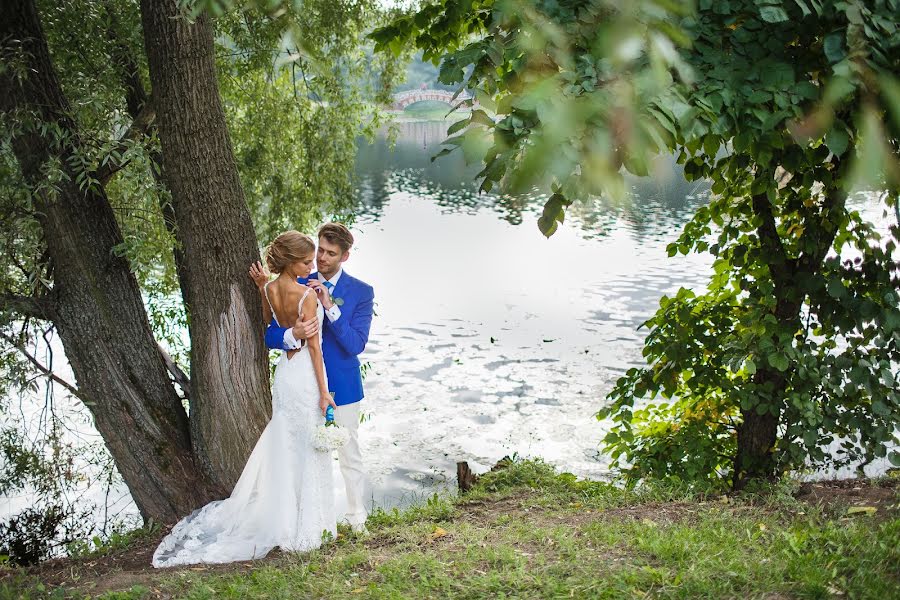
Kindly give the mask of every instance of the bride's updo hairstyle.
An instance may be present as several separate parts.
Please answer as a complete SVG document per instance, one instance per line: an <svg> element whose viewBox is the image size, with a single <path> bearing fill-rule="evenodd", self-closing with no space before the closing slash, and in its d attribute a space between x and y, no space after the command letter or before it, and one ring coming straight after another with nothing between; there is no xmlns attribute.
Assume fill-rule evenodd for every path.
<svg viewBox="0 0 900 600"><path fill-rule="evenodd" d="M273 273L280 274L291 264L298 262L315 252L315 243L310 237L295 230L289 230L276 237L266 248L265 257L268 268Z"/></svg>

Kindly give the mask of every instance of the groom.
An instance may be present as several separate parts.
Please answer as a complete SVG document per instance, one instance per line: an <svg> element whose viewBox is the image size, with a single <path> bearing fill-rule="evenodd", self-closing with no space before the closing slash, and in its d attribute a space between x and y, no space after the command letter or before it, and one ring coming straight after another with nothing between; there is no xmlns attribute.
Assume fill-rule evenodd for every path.
<svg viewBox="0 0 900 600"><path fill-rule="evenodd" d="M354 239L351 233L343 224L327 223L318 230L317 273L312 273L307 281L298 280L315 290L324 309L326 318L323 324L322 348L329 388L336 404L335 423L349 432L349 441L338 451L340 466L345 483L348 506L346 518L354 531L365 531L366 512L364 498L367 480L358 443L358 430L360 418L359 402L364 398L359 356L363 351L368 339L373 312L374 291L371 286L351 276L343 270L342 264L348 260ZM286 350L300 348L303 340L317 333L317 319L300 322L292 328L279 327L272 318L265 337L266 345L271 349ZM261 291L269 277L259 265L254 265L249 272Z"/></svg>

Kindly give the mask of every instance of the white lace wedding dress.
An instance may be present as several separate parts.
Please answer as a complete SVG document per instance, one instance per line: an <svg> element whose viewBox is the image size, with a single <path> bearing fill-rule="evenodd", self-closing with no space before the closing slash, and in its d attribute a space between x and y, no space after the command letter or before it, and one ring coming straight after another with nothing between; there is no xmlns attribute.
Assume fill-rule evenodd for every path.
<svg viewBox="0 0 900 600"><path fill-rule="evenodd" d="M263 557L275 546L287 551L307 551L319 547L326 535L336 536L336 522L331 453L317 451L313 446L314 429L325 421L318 406L319 394L310 354L305 346L290 359L284 353L275 370L272 394L272 417L258 441L230 497L204 506L180 521L164 539L154 553L152 565L157 568L196 563L223 563ZM317 315L321 331L323 308L319 305Z"/></svg>

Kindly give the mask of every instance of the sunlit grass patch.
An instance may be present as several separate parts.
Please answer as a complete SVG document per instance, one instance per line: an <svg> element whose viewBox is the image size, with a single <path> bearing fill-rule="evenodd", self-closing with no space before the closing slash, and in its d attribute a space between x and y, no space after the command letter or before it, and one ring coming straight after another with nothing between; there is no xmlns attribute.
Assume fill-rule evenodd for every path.
<svg viewBox="0 0 900 600"><path fill-rule="evenodd" d="M285 598L308 597L351 598L628 598L650 596L658 598L890 598L900 584L900 523L896 495L877 512L848 513L846 506L821 507L795 498L800 486L788 482L737 497L691 493L675 484L648 484L630 490L608 482L584 481L567 474L558 474L547 462L516 460L482 476L472 491L462 496L436 495L406 510L376 510L367 522L371 535L359 536L342 527L336 540L309 554L280 554L225 570L199 567L148 573L133 589L108 594L103 598ZM31 592L5 597L46 598L50 590L38 593Z"/></svg>

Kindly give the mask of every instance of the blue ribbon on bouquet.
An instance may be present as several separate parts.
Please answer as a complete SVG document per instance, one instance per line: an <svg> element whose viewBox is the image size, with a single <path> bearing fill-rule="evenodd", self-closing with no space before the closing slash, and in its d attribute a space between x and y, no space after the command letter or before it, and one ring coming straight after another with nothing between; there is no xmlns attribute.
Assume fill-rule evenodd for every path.
<svg viewBox="0 0 900 600"><path fill-rule="evenodd" d="M334 406L329 405L326 410L325 417L326 425L330 424L334 424Z"/></svg>

